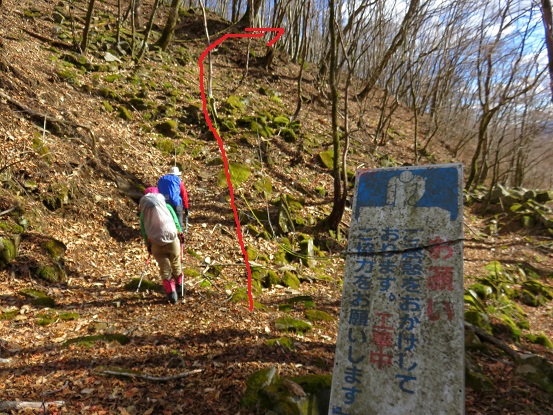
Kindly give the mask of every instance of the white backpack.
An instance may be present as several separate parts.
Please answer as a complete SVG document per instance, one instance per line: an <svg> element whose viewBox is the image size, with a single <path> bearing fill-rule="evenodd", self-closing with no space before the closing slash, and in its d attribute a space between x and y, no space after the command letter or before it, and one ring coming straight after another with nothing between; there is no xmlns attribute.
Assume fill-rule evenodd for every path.
<svg viewBox="0 0 553 415"><path fill-rule="evenodd" d="M150 193L142 197L139 204L142 215L143 222L146 233L150 241L160 244L165 244L173 242L177 236L177 229L172 216L167 207L165 199L161 194Z"/></svg>

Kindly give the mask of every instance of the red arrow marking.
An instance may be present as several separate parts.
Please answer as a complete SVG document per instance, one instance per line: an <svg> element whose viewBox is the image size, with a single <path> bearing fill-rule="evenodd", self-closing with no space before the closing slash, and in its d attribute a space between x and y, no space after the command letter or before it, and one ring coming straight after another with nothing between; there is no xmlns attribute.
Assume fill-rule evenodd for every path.
<svg viewBox="0 0 553 415"><path fill-rule="evenodd" d="M210 51L229 38L260 38L264 36L265 32L276 31L277 35L272 40L267 43L267 46L271 46L281 37L284 32L284 28L246 28L245 31L258 32L262 33L256 33L226 34L208 46L200 56L199 61L200 85L200 91L203 107L203 111L206 121L210 130L217 139L222 156L228 186L230 195L230 201L233 212L236 225L236 230L241 250L243 254L247 271L248 279L248 287L249 309L252 312L254 305L252 291L252 275L248 255L246 251L240 227L240 222L234 200L234 192L231 180L228 162L223 142L217 131L214 127L207 108L207 101L205 93L204 80L203 61Z"/></svg>
<svg viewBox="0 0 553 415"><path fill-rule="evenodd" d="M273 31L277 31L277 35L270 41L266 44L268 46L272 46L284 33L284 28L246 28L245 31L251 31L249 32L257 31L268 32Z"/></svg>

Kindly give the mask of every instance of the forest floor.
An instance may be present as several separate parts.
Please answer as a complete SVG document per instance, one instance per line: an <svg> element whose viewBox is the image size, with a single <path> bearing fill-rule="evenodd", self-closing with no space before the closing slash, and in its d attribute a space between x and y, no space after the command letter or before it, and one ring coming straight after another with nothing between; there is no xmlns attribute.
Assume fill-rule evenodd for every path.
<svg viewBox="0 0 553 415"><path fill-rule="evenodd" d="M146 279L158 282L156 263L146 265L147 255L140 238L136 202L121 192L121 179L151 186L172 165L173 159L154 148L158 135L142 127L148 121L136 114L128 122L107 111L97 90L100 79L83 72L70 81L60 78L60 63L46 38L55 39L60 28L52 18L56 2L23 0L0 5L0 93L0 168L20 185L18 200L23 200L32 224L22 236L18 260L9 268L0 272L0 317L17 310L15 319L0 319L0 401L65 401L59 410L51 409L49 413L82 414L249 414L240 404L248 376L261 369L274 365L282 376L332 373L344 264L340 254L347 243L327 237L323 269L329 280L319 280L312 270L301 268L311 280L294 289L276 285L255 295L255 300L264 306L250 311L248 300L232 301L230 296L248 285L227 190L216 185L221 166L208 162L221 156L217 142L205 139L205 128L190 126L183 138L191 140L194 154L186 152L178 156L190 197L191 218L186 238L185 267L198 270L201 276L187 280L186 302L168 306L162 293L154 291L136 293L124 286L144 273ZM465 208L465 275L480 276L490 261L529 264L545 276L553 274L552 252L540 246L552 239L517 230L489 234L490 220L473 205ZM516 375L510 358L499 352L493 355L473 352L471 356L496 386L489 392L466 391L466 414L551 414L553 398ZM238 53L246 53L249 42L240 39L216 56L214 94L222 102L230 95L242 94L258 105L266 105L259 87L276 89L284 111L295 107L297 66L281 55L269 74L253 67L241 82L244 64ZM282 141L273 149L278 162L257 172L273 178L273 194L288 193L305 197L305 207L318 220L330 211L333 177L316 160L316 148L306 152ZM180 67L151 51L146 72L121 64L119 72L130 78L137 74L157 86L177 81L186 103L199 104L197 58L206 43L190 24L178 26L176 48L185 47L192 59ZM48 284L32 275L32 264L45 236L63 241L67 248L64 258L68 279L62 284ZM311 296L317 309L333 315L333 322L318 322L305 334L281 333L273 322L282 315L305 319L305 307L300 304L285 312L278 306L299 295ZM44 134L21 110L8 103L7 96L42 114L50 114L74 125L84 125L94 131L98 153L94 155L87 133L63 138ZM330 137L330 112L328 104L320 105L312 74L306 73L304 94L313 98L300 112L301 127L310 134ZM72 182L73 198L60 209L50 212L36 196L56 183ZM532 332L543 332L553 339L553 303L534 308L521 304L529 319ZM378 158L368 152L371 137L359 135L350 164L361 168L379 167ZM399 136L378 151L402 163L412 163L411 140ZM55 299L56 306L50 310L34 306L20 293L23 288L39 288ZM91 347L65 342L81 336L123 334L131 340L124 345L116 341L95 342ZM262 209L266 204L246 185L236 190L238 210L247 211L250 203ZM244 241L270 257L280 248L276 240L262 240L245 233ZM553 361L553 352L524 340L506 343L522 353L536 353ZM408 138L412 128L407 109L400 109L393 126ZM0 182L0 211L10 208L12 190L3 176ZM232 161L258 159L258 147L250 146L231 153ZM49 146L51 159L48 163L36 155L32 142L38 135ZM443 144L437 141L431 150L437 163L455 162ZM167 380L107 375L109 369L136 371L151 377L175 377ZM283 336L293 338L293 350L267 345L266 341ZM207 278L202 274L209 264L220 264L221 273ZM115 8L116 1L100 2L97 12ZM55 317L49 325L38 324L46 313ZM32 179L39 188L30 190L22 184ZM65 320L62 313L79 313L77 318ZM350 211L348 207L343 222L347 228ZM376 121L367 115L367 126Z"/></svg>

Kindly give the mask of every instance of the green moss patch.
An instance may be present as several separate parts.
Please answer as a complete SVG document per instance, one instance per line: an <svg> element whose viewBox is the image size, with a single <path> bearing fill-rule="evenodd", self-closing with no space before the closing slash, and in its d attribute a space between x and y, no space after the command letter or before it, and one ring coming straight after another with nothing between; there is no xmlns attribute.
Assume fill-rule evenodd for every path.
<svg viewBox="0 0 553 415"><path fill-rule="evenodd" d="M17 310L10 310L12 311L7 311L0 314L0 321L3 320L13 320L19 313L19 311Z"/></svg>
<svg viewBox="0 0 553 415"><path fill-rule="evenodd" d="M143 279L139 290L141 292L146 291L163 292L163 287L159 284L150 281L146 279ZM131 291L136 291L138 287L139 281L140 283L140 278L134 278L125 285L125 289Z"/></svg>
<svg viewBox="0 0 553 415"><path fill-rule="evenodd" d="M274 323L276 329L281 331L301 333L305 333L313 329L310 323L300 320L288 317L284 317L276 320Z"/></svg>
<svg viewBox="0 0 553 415"><path fill-rule="evenodd" d="M286 350L289 351L294 351L294 343L292 338L288 337L282 337L278 338L265 340L267 341L265 343L269 346L276 346L281 347Z"/></svg>
<svg viewBox="0 0 553 415"><path fill-rule="evenodd" d="M133 116L130 110L123 106L119 106L118 109L118 115L119 117L129 121L133 119Z"/></svg>
<svg viewBox="0 0 553 415"><path fill-rule="evenodd" d="M531 343L541 345L549 349L553 349L553 343L549 337L544 333L534 334L529 333L524 335L524 338Z"/></svg>
<svg viewBox="0 0 553 415"><path fill-rule="evenodd" d="M12 240L5 238L0 238L0 268L4 268L15 260L16 256L16 248Z"/></svg>
<svg viewBox="0 0 553 415"><path fill-rule="evenodd" d="M305 308L313 308L315 305L313 298L311 296L303 295L301 296L297 296L289 298L285 301L286 304L295 305L299 303L304 305Z"/></svg>
<svg viewBox="0 0 553 415"><path fill-rule="evenodd" d="M50 297L41 291L33 289L22 289L19 293L32 300L32 304L38 306L50 307L54 307L55 303L54 299Z"/></svg>
<svg viewBox="0 0 553 415"><path fill-rule="evenodd" d="M294 289L298 289L300 286L300 282L299 278L295 274L290 271L285 271L285 272L282 278L282 285Z"/></svg>
<svg viewBox="0 0 553 415"><path fill-rule="evenodd" d="M92 347L95 343L100 341L109 343L110 342L117 342L122 345L130 344L130 337L120 334L102 334L104 335L99 335L85 336L71 339L62 344L63 347L67 347L73 344L82 346L87 347Z"/></svg>
<svg viewBox="0 0 553 415"><path fill-rule="evenodd" d="M53 323L58 320L57 315L58 314L51 312L47 312L49 313L42 313L37 315L36 318L35 323L38 325L42 326L46 326Z"/></svg>
<svg viewBox="0 0 553 415"><path fill-rule="evenodd" d="M176 137L179 133L178 128L178 124L176 121L172 120L167 120L160 122L155 125L155 129L161 134L167 137Z"/></svg>
<svg viewBox="0 0 553 415"><path fill-rule="evenodd" d="M61 259L64 255L67 248L65 244L60 241L55 239L51 239L43 244L44 248L51 258L57 261Z"/></svg>
<svg viewBox="0 0 553 415"><path fill-rule="evenodd" d="M259 400L258 394L261 389L269 385L278 377L277 372L275 367L269 367L271 368L264 369L254 373L246 380L246 390L241 400L241 406L248 408L254 408Z"/></svg>
<svg viewBox="0 0 553 415"><path fill-rule="evenodd" d="M305 315L308 320L312 322L323 321L334 321L334 317L327 313L323 311L310 309L305 311Z"/></svg>
<svg viewBox="0 0 553 415"><path fill-rule="evenodd" d="M66 277L65 272L61 267L61 266L57 264L47 265L39 267L36 273L37 277L48 282L53 283L57 283L65 281Z"/></svg>

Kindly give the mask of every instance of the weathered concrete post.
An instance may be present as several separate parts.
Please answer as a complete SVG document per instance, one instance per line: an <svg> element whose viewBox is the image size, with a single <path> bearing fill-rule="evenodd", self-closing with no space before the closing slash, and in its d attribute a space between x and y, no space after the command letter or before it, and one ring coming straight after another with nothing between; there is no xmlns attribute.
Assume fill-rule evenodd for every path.
<svg viewBox="0 0 553 415"><path fill-rule="evenodd" d="M356 184L349 238L329 414L370 415L459 415L464 414L464 363L462 201L462 167L458 164L408 167L357 171Z"/></svg>

